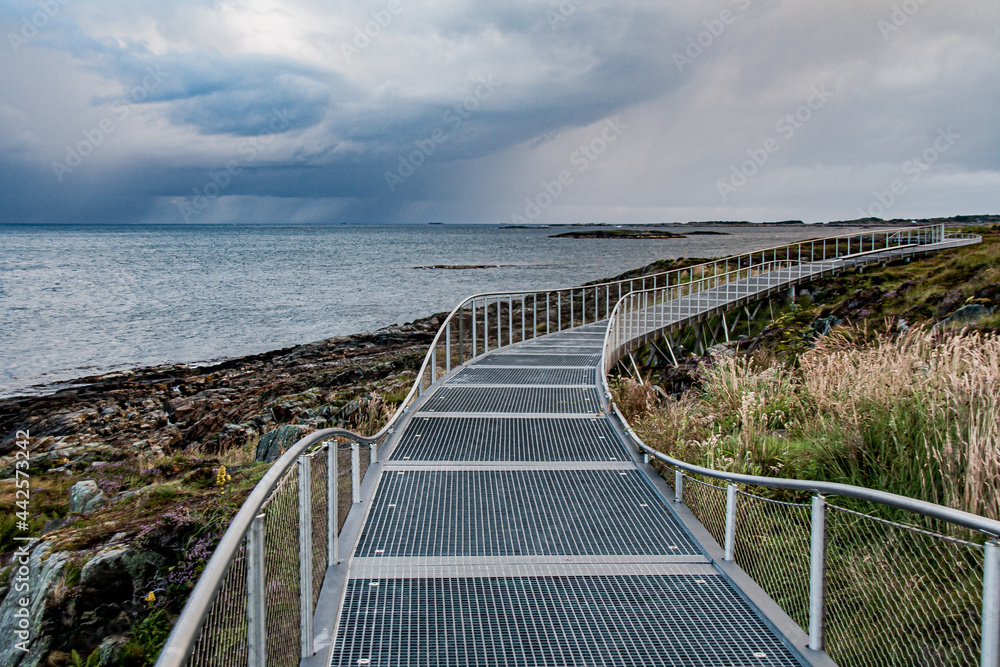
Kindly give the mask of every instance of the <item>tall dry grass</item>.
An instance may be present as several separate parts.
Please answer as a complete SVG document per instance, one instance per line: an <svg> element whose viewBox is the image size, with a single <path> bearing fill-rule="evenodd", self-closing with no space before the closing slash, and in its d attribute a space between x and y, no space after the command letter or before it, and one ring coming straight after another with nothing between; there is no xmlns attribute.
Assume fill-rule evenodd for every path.
<svg viewBox="0 0 1000 667"><path fill-rule="evenodd" d="M978 332L943 333L915 327L903 336L877 335L863 329L837 329L801 357L794 370L778 363L765 367L751 359L723 358L702 369L701 388L660 405L635 381L615 391L630 405L626 416L650 445L679 458L733 471L824 479L878 488L920 498L994 518L1000 518L1000 338Z"/></svg>

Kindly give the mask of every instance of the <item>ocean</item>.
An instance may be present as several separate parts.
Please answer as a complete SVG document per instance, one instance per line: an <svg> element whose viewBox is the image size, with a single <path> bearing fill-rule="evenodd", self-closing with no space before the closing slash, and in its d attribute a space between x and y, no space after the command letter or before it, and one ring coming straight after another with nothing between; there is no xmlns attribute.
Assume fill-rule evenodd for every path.
<svg viewBox="0 0 1000 667"><path fill-rule="evenodd" d="M0 225L0 396L42 393L74 378L133 367L173 363L204 363L337 336L369 331L451 309L461 298L477 292L563 287L612 276L662 258L724 256L808 237L847 233L848 229L811 229L807 226L724 228L728 235L691 236L683 239L645 240L553 239L548 236L566 229L504 229L487 225L309 226L116 226ZM466 270L421 269L437 264L501 266Z"/></svg>

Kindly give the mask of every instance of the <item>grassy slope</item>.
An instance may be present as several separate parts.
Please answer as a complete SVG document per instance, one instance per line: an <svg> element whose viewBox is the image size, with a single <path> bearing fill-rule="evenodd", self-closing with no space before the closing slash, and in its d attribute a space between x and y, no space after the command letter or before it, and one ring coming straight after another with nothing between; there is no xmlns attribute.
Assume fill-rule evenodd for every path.
<svg viewBox="0 0 1000 667"><path fill-rule="evenodd" d="M928 344L919 327L941 319L968 302L992 307L1000 303L1000 226L977 230L985 235L983 245L949 251L914 261L837 276L808 287L807 296L776 311L777 319L754 338L741 340L741 358L702 362L694 389L669 401L658 400L649 388L624 380L617 392L631 419L646 442L683 459L736 471L843 482L884 489L997 517L997 476L1000 470L995 419L1000 380L994 375L997 352L989 333L1000 325L998 312L966 325L971 330L947 348L941 339ZM817 344L813 322L831 316L842 322L841 332ZM990 464L983 471L970 456ZM908 337L899 334L907 325L912 327ZM939 368L945 355L952 366Z"/></svg>

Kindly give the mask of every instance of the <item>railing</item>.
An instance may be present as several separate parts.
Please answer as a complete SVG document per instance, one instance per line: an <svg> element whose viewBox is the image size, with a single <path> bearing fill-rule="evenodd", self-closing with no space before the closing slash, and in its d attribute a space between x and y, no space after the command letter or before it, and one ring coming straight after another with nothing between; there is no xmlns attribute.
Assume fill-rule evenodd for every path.
<svg viewBox="0 0 1000 667"><path fill-rule="evenodd" d="M1000 661L1000 521L885 492L840 484L745 475L709 469L675 459L644 444L615 406L614 412L647 461L653 458L673 470L674 502L687 507L722 547L723 559L741 566L802 628L809 628L809 649L826 651L839 665L978 665L996 667ZM776 260L675 286L634 292L620 299L610 316L602 360L605 376L628 351L673 327L683 326L715 309L725 311L739 298L758 298L772 289L785 289L805 276L825 273L828 260L832 269L879 260L894 249L922 245L903 232L880 247L857 248L811 263ZM827 502L828 495L858 499L926 518L907 525L863 514ZM747 491L748 486L813 493L810 503L782 502ZM982 238L969 234L931 235L937 248L978 243ZM973 532L966 540L955 537L955 525ZM985 535L985 544L971 538L975 534ZM927 522L942 530L926 530Z"/></svg>
<svg viewBox="0 0 1000 667"><path fill-rule="evenodd" d="M327 566L338 563L338 440L350 441L352 502L360 502L361 447L368 447L368 465L378 463L378 452L406 422L415 401L445 375L469 361L501 347L607 318L631 294L669 290L689 296L752 276L766 276L769 268L839 260L861 253L869 257L906 246L921 246L945 241L943 226L886 231L807 240L685 268L635 278L570 288L479 294L467 298L448 314L431 343L407 395L383 428L369 438L343 429L324 429L304 437L283 454L256 486L225 533L188 600L156 663L158 667L298 665L300 658L313 655L313 615ZM298 563L289 555L298 553Z"/></svg>

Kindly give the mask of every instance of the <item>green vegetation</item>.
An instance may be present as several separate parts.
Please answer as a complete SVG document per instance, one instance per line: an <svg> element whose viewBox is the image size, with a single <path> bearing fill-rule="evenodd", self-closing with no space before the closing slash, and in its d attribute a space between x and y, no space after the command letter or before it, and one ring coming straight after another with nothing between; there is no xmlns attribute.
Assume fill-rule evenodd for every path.
<svg viewBox="0 0 1000 667"><path fill-rule="evenodd" d="M982 229L985 243L914 261L831 278L817 285L809 295L779 309L775 320L754 338L741 341L742 354L707 359L700 364L692 390L667 398L627 377L615 385L616 400L646 443L677 458L719 469L752 474L823 480L877 488L1000 519L1000 351L996 328L999 311L989 312L1000 299L1000 227ZM985 307L977 319L931 325L968 303ZM818 338L814 326L819 317L841 322L826 336Z"/></svg>
<svg viewBox="0 0 1000 667"><path fill-rule="evenodd" d="M616 402L641 438L650 446L684 461L724 471L845 483L893 492L1000 519L1000 293L1000 227L985 228L983 245L836 277L806 286L796 303L772 304L774 317L753 323L752 334L701 359L680 384L674 369L654 368L643 383L624 376L612 384ZM894 664L968 665L978 661L984 536L907 513L835 496L827 516L827 651L841 665ZM808 494L756 487L745 490L738 503L736 560L798 624L808 627L809 519ZM685 487L685 503L721 543L725 491L693 482ZM946 541L924 530L948 534ZM656 358L645 349L638 359ZM667 390L648 381L658 377ZM673 471L663 471L672 484Z"/></svg>

